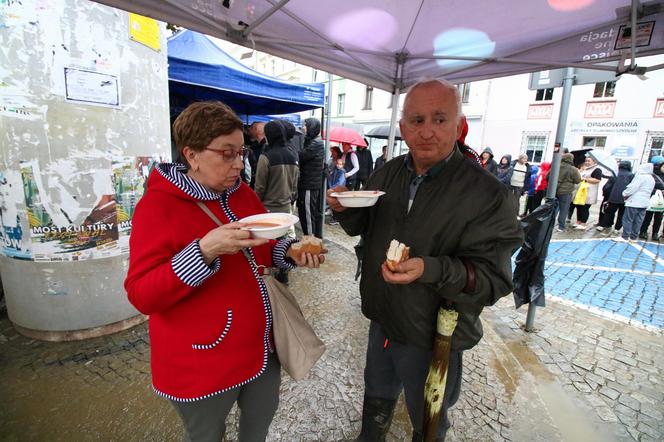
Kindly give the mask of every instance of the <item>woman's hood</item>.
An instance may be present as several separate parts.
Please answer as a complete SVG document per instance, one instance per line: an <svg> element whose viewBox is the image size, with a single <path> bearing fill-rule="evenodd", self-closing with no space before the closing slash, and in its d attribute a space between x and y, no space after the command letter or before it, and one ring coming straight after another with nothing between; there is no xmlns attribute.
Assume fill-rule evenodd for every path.
<svg viewBox="0 0 664 442"><path fill-rule="evenodd" d="M512 158L512 156L508 154L507 154L502 157L499 163L499 165L503 167L510 166ZM505 166L503 163L503 159L507 159L507 163Z"/></svg>
<svg viewBox="0 0 664 442"><path fill-rule="evenodd" d="M624 170L630 172L632 171L632 163L629 161L620 161L618 166L619 170Z"/></svg>
<svg viewBox="0 0 664 442"><path fill-rule="evenodd" d="M306 136L307 139L313 139L319 136L321 129L321 124L319 120L315 118L305 118Z"/></svg>
<svg viewBox="0 0 664 442"><path fill-rule="evenodd" d="M562 155L561 161L573 165L574 163L574 155L570 153L566 153Z"/></svg>
<svg viewBox="0 0 664 442"><path fill-rule="evenodd" d="M551 163L547 162L544 162L540 164L541 171L544 172L548 172L551 168Z"/></svg>
<svg viewBox="0 0 664 442"><path fill-rule="evenodd" d="M640 174L652 174L654 169L653 168L653 164L651 163L643 163L638 166L637 173Z"/></svg>
<svg viewBox="0 0 664 442"><path fill-rule="evenodd" d="M288 139L288 134L287 136L288 129L284 123L280 120L274 120L267 123L264 128L264 131L268 144L272 147L276 145L283 145Z"/></svg>
<svg viewBox="0 0 664 442"><path fill-rule="evenodd" d="M485 153L485 152L490 154L490 158L493 159L494 157L494 155L491 148L490 147L486 147L482 152L482 154Z"/></svg>

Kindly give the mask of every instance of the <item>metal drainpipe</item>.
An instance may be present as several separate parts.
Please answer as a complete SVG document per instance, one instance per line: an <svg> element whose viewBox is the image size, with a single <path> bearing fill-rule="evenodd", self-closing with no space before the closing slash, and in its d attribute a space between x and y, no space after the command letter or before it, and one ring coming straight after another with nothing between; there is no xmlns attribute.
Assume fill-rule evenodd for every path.
<svg viewBox="0 0 664 442"><path fill-rule="evenodd" d="M560 149L562 149L566 129L570 98L575 76L575 69L567 67L565 73L563 87L563 91L556 135L555 144L559 149L554 150L551 169L548 179L548 184L546 196L547 199L555 198L560 167L561 159L561 154ZM529 303L528 308L525 327L525 331L529 332L533 331L535 317L536 307L533 303ZM548 250L548 244L546 244L544 249Z"/></svg>

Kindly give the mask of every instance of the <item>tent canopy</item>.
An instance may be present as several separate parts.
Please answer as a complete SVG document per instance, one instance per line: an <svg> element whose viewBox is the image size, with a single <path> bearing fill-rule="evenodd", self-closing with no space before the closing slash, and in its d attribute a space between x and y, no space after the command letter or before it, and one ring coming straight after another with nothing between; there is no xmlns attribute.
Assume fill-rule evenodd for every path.
<svg viewBox="0 0 664 442"><path fill-rule="evenodd" d="M177 113L193 101L214 99L223 101L234 109L239 114L259 115L292 113L324 106L325 84L304 84L287 82L256 72L243 65L227 54L206 36L186 29L168 39L169 87L172 110Z"/></svg>
<svg viewBox="0 0 664 442"><path fill-rule="evenodd" d="M444 78L457 83L570 66L641 74L650 69L658 69L664 66L638 67L632 57L658 54L664 52L664 11L661 0L640 4L639 0L541 0L524 2L519 0L422 0L405 2L401 0L341 0L333 1L291 0L182 0L177 2L153 0L96 0L102 3L176 24L390 91L401 91L423 78ZM619 59L618 67L601 64ZM636 32L630 32L633 22Z"/></svg>

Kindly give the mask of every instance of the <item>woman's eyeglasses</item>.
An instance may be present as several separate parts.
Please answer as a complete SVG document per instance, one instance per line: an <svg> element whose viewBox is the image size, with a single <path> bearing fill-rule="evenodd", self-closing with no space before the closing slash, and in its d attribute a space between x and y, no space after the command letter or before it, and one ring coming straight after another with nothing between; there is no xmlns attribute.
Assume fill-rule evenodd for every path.
<svg viewBox="0 0 664 442"><path fill-rule="evenodd" d="M234 150L230 149L226 150L218 150L205 147L204 150L208 150L216 153L222 156L223 160L226 162L233 162L239 155L243 159L247 156L249 148L243 147L239 150Z"/></svg>

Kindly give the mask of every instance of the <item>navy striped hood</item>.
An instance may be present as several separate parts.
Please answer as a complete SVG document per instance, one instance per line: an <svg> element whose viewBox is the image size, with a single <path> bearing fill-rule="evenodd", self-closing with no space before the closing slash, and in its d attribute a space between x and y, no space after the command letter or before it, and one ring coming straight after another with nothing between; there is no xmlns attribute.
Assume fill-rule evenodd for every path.
<svg viewBox="0 0 664 442"><path fill-rule="evenodd" d="M194 200L199 200L208 201L221 199L225 195L229 195L236 191L240 186L242 180L238 179L232 187L226 190L221 194L206 188L185 173L187 169L183 164L177 163L161 163L156 166L152 175L157 173L168 181L172 186L167 185L161 180L155 180L152 176L148 183L148 188L169 193L173 193L180 197L188 197Z"/></svg>

